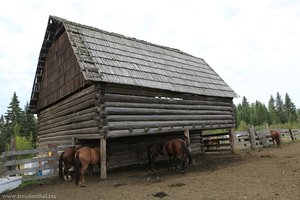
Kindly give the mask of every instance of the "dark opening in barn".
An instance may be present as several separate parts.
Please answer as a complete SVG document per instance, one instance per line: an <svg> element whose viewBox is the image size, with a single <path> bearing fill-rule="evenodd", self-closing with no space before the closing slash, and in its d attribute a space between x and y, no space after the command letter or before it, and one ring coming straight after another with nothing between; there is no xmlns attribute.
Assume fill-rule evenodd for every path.
<svg viewBox="0 0 300 200"><path fill-rule="evenodd" d="M112 150L111 167L141 163L146 163L146 149L148 144L174 137L182 136L186 131L190 135L192 154L203 152L203 143L202 130L226 129L229 136L234 125L233 98L237 95L224 81L204 60L175 49L124 36L73 22L54 16L50 16L39 56L32 92L30 104L31 110L38 115L38 148L47 147L48 143L60 146L73 145L75 139L81 141L91 139L99 143L100 138L103 145L108 144Z"/></svg>

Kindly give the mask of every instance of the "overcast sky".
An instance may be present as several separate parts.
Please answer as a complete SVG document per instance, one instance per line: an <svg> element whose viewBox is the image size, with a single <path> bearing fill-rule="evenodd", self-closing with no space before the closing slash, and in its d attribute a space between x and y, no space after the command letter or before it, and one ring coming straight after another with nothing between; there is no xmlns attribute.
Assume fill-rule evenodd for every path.
<svg viewBox="0 0 300 200"><path fill-rule="evenodd" d="M35 0L9 0L1 3L0 14L0 115L5 113L14 91L18 94L22 109L27 101L29 101L38 58L49 16L54 15L73 21L105 30L118 33L160 45L176 48L193 55L204 59L229 85L240 97L233 100L239 104L244 95L251 104L257 100L267 104L271 94L275 96L278 91L284 98L286 92L299 109L300 106L300 0L253 0L249 1L231 0L213 0L209 1L195 0L151 0L147 1L137 0L97 0L93 1L89 0L53 0L49 1Z"/></svg>

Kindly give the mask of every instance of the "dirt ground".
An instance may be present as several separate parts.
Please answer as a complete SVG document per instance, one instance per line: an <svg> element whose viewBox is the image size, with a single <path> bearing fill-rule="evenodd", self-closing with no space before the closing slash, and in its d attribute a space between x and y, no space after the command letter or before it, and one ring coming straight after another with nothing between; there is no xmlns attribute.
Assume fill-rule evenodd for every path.
<svg viewBox="0 0 300 200"><path fill-rule="evenodd" d="M281 199L285 200L290 199L300 199L300 142L283 144L282 149L272 148L268 148L251 151L242 151L235 154L215 155L202 155L195 157L196 164L188 166L186 174L180 176L179 172L169 172L165 166L159 166L154 174L148 174L146 166L142 166L128 169L117 172L111 172L106 181L99 181L99 174L87 180L87 187L83 188L74 186L74 180L68 183L57 180L45 185L31 186L21 188L5 194L10 195L16 195L14 199L34 199L57 199L74 200L79 199L98 200L127 199L131 200L156 199L172 200L177 199L213 200L218 199L230 200L239 199L264 199L271 200Z"/></svg>

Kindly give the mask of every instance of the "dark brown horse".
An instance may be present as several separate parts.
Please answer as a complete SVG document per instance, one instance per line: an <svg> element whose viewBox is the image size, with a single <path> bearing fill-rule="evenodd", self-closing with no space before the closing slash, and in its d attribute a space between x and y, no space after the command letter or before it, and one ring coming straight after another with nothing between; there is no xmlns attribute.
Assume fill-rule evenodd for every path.
<svg viewBox="0 0 300 200"><path fill-rule="evenodd" d="M85 180L84 175L89 166L96 165L96 164L100 167L101 160L101 156L100 149L99 147L92 148L88 147L80 147L82 148L78 149L75 155L75 185L81 184L80 185L80 186L85 187ZM106 165L108 169L108 156L107 158ZM108 154L110 154L109 151Z"/></svg>
<svg viewBox="0 0 300 200"><path fill-rule="evenodd" d="M63 152L62 152L59 158L59 175L62 180L70 181L71 180L71 176L69 170L71 167L75 165L75 158L76 148L74 147L69 147Z"/></svg>
<svg viewBox="0 0 300 200"><path fill-rule="evenodd" d="M154 167L154 161L157 156L160 155L168 159L169 161L169 170L176 169L176 164L178 159L182 162L181 173L185 173L185 164L187 159L189 160L189 164L191 164L193 159L187 145L187 138L184 140L178 138L176 139L168 140L164 142L156 143L152 144L148 146L148 159L150 167L150 171L153 171Z"/></svg>
<svg viewBox="0 0 300 200"><path fill-rule="evenodd" d="M272 130L270 131L273 143L273 146L275 146L275 141L277 145L277 148L280 148L280 143L281 145L280 138L280 132L277 130Z"/></svg>

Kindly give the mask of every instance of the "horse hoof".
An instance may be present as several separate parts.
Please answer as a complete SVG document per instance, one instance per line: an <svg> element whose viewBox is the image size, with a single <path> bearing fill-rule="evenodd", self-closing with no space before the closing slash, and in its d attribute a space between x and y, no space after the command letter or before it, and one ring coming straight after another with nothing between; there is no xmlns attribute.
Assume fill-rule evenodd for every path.
<svg viewBox="0 0 300 200"><path fill-rule="evenodd" d="M71 175L68 175L67 177L67 181L70 182L71 180Z"/></svg>
<svg viewBox="0 0 300 200"><path fill-rule="evenodd" d="M86 185L82 183L79 185L82 187L86 187Z"/></svg>

